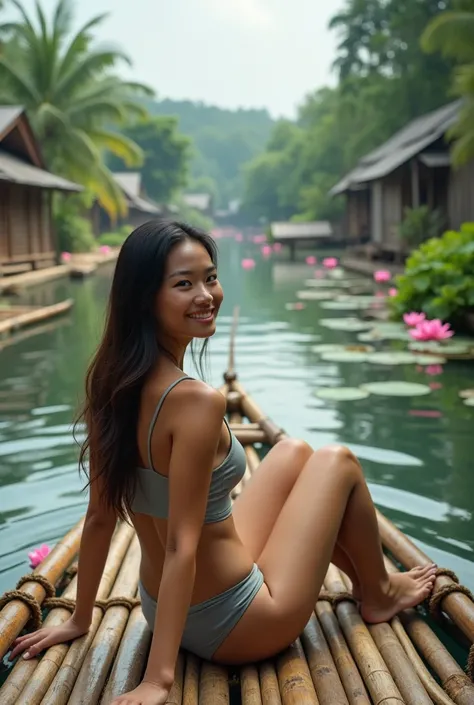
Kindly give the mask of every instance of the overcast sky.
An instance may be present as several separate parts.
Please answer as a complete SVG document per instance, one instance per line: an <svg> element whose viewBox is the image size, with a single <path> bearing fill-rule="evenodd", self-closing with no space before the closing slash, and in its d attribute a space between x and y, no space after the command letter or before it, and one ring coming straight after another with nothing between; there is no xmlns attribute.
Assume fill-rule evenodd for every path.
<svg viewBox="0 0 474 705"><path fill-rule="evenodd" d="M111 13L98 32L99 39L119 44L133 60L133 77L152 86L160 97L198 100L224 107L267 107L273 116L292 116L306 93L335 80L331 67L335 52L336 36L327 29L328 19L344 5L343 0L79 0L75 3L77 19L81 24L102 11ZM57 0L42 0L43 7L50 8L55 6ZM28 10L34 6L34 0L22 0Z"/></svg>

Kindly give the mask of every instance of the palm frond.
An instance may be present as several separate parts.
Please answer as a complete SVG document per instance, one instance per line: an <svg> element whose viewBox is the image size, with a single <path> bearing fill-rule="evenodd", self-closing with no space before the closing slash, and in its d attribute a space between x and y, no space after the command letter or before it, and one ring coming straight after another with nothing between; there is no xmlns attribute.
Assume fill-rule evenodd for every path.
<svg viewBox="0 0 474 705"><path fill-rule="evenodd" d="M441 51L444 56L453 58L461 61L474 59L474 12L456 12L444 12L436 16L429 24L422 36L421 43L424 50L428 52Z"/></svg>
<svg viewBox="0 0 474 705"><path fill-rule="evenodd" d="M41 36L44 42L47 43L49 42L49 36L47 20L43 10L39 1L40 0L35 0L35 7L38 21L41 31Z"/></svg>
<svg viewBox="0 0 474 705"><path fill-rule="evenodd" d="M58 97L65 97L70 96L93 76L101 73L104 69L113 67L120 59L130 64L128 57L115 49L105 49L101 50L90 51L82 57L81 61L76 61L66 73L62 73L55 87L55 92Z"/></svg>
<svg viewBox="0 0 474 705"><path fill-rule="evenodd" d="M81 56L87 49L91 41L90 30L100 24L108 15L108 13L103 13L96 16L86 23L72 38L60 62L60 69L57 76L68 74L73 67L79 56Z"/></svg>
<svg viewBox="0 0 474 705"><path fill-rule="evenodd" d="M16 103L23 104L26 108L40 100L40 96L37 91L35 86L29 81L26 75L24 75L14 67L6 57L0 56L0 82L3 86L8 85L12 88L9 92L11 96L10 104Z"/></svg>
<svg viewBox="0 0 474 705"><path fill-rule="evenodd" d="M53 36L55 44L58 46L62 39L66 37L70 33L73 17L73 10L71 0L59 0L54 13L52 25L53 27Z"/></svg>
<svg viewBox="0 0 474 705"><path fill-rule="evenodd" d="M119 133L115 133L107 130L102 130L96 129L89 131L89 135L96 145L101 149L107 150L122 159L128 167L137 167L142 165L144 161L144 154L142 149L131 139Z"/></svg>
<svg viewBox="0 0 474 705"><path fill-rule="evenodd" d="M92 98L79 101L74 101L65 111L69 119L76 125L89 125L107 122L118 123L123 123L126 119L126 112L123 105L119 102L105 98L102 99L98 96Z"/></svg>
<svg viewBox="0 0 474 705"><path fill-rule="evenodd" d="M87 186L95 193L101 205L108 213L110 217L114 220L119 216L124 217L127 213L127 205L122 191L118 185L112 173L104 164L100 164L96 170L90 173Z"/></svg>
<svg viewBox="0 0 474 705"><path fill-rule="evenodd" d="M454 166L459 167L465 165L474 158L474 130L471 130L457 139L453 146L451 155Z"/></svg>

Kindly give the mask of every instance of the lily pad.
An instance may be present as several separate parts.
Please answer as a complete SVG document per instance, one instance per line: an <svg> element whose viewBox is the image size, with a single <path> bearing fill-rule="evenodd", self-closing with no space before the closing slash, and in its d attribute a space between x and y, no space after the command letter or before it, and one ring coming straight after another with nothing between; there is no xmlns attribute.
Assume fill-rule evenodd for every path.
<svg viewBox="0 0 474 705"><path fill-rule="evenodd" d="M368 357L368 361L373 364L392 365L413 364L417 363L417 356L410 352L398 351L385 351L383 352L376 352Z"/></svg>
<svg viewBox="0 0 474 705"><path fill-rule="evenodd" d="M464 389L466 390L462 390L459 392L459 396L464 399L474 398L474 389Z"/></svg>
<svg viewBox="0 0 474 705"><path fill-rule="evenodd" d="M429 386L416 383L410 383L403 381L392 381L388 382L377 382L361 385L361 389L370 393L383 396L406 397L423 396L431 393L431 390Z"/></svg>
<svg viewBox="0 0 474 705"><path fill-rule="evenodd" d="M464 400L464 405L471 407L474 407L474 397L470 397Z"/></svg>
<svg viewBox="0 0 474 705"><path fill-rule="evenodd" d="M376 322L371 324L370 339L368 336L367 340L377 341L378 340L398 340L409 341L410 337L405 327L396 323L386 322Z"/></svg>
<svg viewBox="0 0 474 705"><path fill-rule="evenodd" d="M325 290L302 290L298 291L296 295L298 299L307 300L318 300L322 301L332 299L334 296L334 292Z"/></svg>
<svg viewBox="0 0 474 705"><path fill-rule="evenodd" d="M426 366L433 365L441 365L446 363L447 359L441 356L421 354L416 354L416 363L420 365Z"/></svg>
<svg viewBox="0 0 474 705"><path fill-rule="evenodd" d="M347 311L355 310L353 311L360 309L360 304L349 300L345 301L331 300L333 301L327 300L329 301L325 301L321 304L321 308L331 310L349 310Z"/></svg>
<svg viewBox="0 0 474 705"><path fill-rule="evenodd" d="M320 289L329 288L344 288L348 287L348 283L344 281L336 281L324 278L320 279L313 278L315 279L308 279L304 281L305 286L313 288L322 288Z"/></svg>
<svg viewBox="0 0 474 705"><path fill-rule="evenodd" d="M464 355L469 354L474 345L470 347L468 343L454 341L452 342L442 343L435 341L412 341L409 345L410 350L412 350L424 353L425 352L433 354L448 355Z"/></svg>
<svg viewBox="0 0 474 705"><path fill-rule="evenodd" d="M362 352L346 350L339 350L341 351L326 352L321 354L321 358L323 361L339 363L344 362L349 362L353 363L364 362L368 360L368 354Z"/></svg>
<svg viewBox="0 0 474 705"><path fill-rule="evenodd" d="M313 395L321 399L335 401L354 401L364 399L369 396L369 392L360 388L342 387L327 387L316 390Z"/></svg>
<svg viewBox="0 0 474 705"><path fill-rule="evenodd" d="M312 351L319 354L346 351L364 353L370 353L374 351L373 346L361 345L325 344L319 344L311 348Z"/></svg>
<svg viewBox="0 0 474 705"><path fill-rule="evenodd" d="M334 330L353 332L357 332L367 330L371 328L372 324L357 318L351 317L346 318L322 319L319 322L321 326Z"/></svg>

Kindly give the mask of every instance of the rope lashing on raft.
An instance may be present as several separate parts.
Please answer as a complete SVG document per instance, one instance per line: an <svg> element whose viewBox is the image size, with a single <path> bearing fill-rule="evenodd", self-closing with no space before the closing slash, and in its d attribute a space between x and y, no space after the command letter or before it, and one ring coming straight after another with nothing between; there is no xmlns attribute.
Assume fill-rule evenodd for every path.
<svg viewBox="0 0 474 705"><path fill-rule="evenodd" d="M340 592L334 593L322 590L318 597L318 601L326 601L330 603L333 608L337 607L341 602L347 601L357 605L357 601L351 593L347 592Z"/></svg>
<svg viewBox="0 0 474 705"><path fill-rule="evenodd" d="M27 631L35 631L41 627L43 622L42 615L42 610L45 609L49 610L57 608L63 608L73 612L76 605L76 601L68 598L58 597L55 596L55 587L46 577L32 573L22 577L18 582L15 590L5 592L0 598L0 611L7 604L12 601L18 600L23 602L30 610L30 618L25 627ZM96 600L93 605L99 608L104 612L113 607L124 607L130 611L141 604L140 598L130 598L118 596L109 598L105 600ZM41 605L36 598L19 589L27 582L36 582L45 590L46 596Z"/></svg>
<svg viewBox="0 0 474 705"><path fill-rule="evenodd" d="M436 577L446 576L452 580L453 584L442 586L440 589L433 593L429 601L429 608L431 615L435 618L439 618L442 610L442 601L449 595L455 593L460 593L465 595L472 601L474 602L474 597L471 591L466 587L460 584L458 576L451 570L443 568L438 568L436 572Z"/></svg>

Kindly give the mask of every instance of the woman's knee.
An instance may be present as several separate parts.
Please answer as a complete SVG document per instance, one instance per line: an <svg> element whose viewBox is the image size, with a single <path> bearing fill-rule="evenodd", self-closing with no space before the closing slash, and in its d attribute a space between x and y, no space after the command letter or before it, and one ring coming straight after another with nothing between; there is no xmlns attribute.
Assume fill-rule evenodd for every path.
<svg viewBox="0 0 474 705"><path fill-rule="evenodd" d="M357 475L362 475L362 469L358 460L354 454L348 447L341 444L330 444L320 449L314 453L319 456L320 461L323 462L325 467L330 468L334 471L334 469Z"/></svg>
<svg viewBox="0 0 474 705"><path fill-rule="evenodd" d="M305 440L294 438L286 438L278 442L277 446L281 451L289 454L294 459L298 460L304 464L314 452L311 446Z"/></svg>

